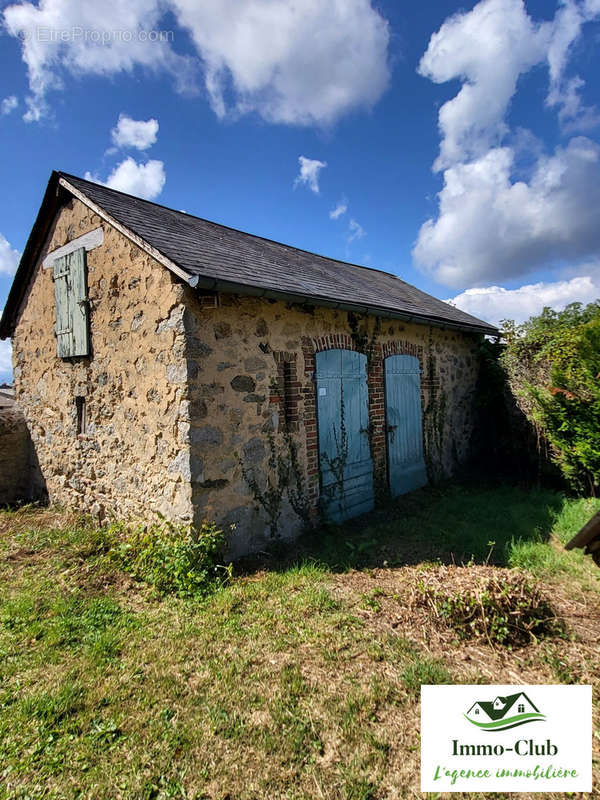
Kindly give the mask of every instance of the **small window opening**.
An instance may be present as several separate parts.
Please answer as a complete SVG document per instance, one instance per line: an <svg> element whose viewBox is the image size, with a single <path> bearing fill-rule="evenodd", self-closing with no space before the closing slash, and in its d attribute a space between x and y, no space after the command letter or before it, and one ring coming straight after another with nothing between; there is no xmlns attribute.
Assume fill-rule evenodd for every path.
<svg viewBox="0 0 600 800"><path fill-rule="evenodd" d="M524 704L519 704L518 707L518 711L519 713L523 713L525 711L525 707Z"/></svg>
<svg viewBox="0 0 600 800"><path fill-rule="evenodd" d="M479 714L479 710L480 709L476 708L474 713L477 715Z"/></svg>
<svg viewBox="0 0 600 800"><path fill-rule="evenodd" d="M87 434L87 421L86 398L82 396L78 396L75 398L76 408L76 413L77 417L76 424L77 435Z"/></svg>

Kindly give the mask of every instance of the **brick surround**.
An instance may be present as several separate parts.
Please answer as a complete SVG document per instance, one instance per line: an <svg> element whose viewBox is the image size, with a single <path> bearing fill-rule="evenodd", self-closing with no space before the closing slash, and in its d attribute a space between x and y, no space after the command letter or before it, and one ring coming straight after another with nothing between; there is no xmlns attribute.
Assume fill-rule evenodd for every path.
<svg viewBox="0 0 600 800"><path fill-rule="evenodd" d="M271 389L270 403L277 408L279 421L279 432L296 433L299 428L299 403L301 396L302 383L298 380L297 371L297 352L278 351L273 353L277 369L277 378Z"/></svg>

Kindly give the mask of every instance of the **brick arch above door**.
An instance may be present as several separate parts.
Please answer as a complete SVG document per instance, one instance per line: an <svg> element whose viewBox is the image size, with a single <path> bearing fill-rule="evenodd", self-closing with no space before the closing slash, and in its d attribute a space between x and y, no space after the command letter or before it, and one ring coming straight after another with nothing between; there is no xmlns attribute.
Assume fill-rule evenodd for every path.
<svg viewBox="0 0 600 800"><path fill-rule="evenodd" d="M411 355L418 358L421 369L423 369L423 359L424 349L422 345L418 345L404 340L392 340L381 343L382 355L384 359L392 355Z"/></svg>

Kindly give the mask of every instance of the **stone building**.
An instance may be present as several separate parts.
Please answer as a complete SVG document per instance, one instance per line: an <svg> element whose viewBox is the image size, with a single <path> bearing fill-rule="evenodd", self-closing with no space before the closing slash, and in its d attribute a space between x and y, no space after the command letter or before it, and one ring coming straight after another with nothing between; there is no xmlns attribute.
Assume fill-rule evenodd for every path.
<svg viewBox="0 0 600 800"><path fill-rule="evenodd" d="M39 467L36 480L49 499L103 516L150 520L161 516L180 523L197 523L206 517L235 528L230 539L232 555L258 548L274 531L290 537L318 513L340 520L371 509L379 494L406 492L425 484L428 479L451 476L468 458L474 423L473 406L478 369L478 341L495 328L418 290L391 274L322 257L178 212L63 173L53 172L0 321L0 337L12 337L16 400L25 417Z"/></svg>

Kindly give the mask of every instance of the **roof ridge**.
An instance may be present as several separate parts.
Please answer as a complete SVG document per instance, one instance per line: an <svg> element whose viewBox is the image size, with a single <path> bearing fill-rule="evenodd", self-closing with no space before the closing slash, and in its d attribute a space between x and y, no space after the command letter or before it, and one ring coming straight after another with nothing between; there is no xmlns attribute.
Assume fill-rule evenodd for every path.
<svg viewBox="0 0 600 800"><path fill-rule="evenodd" d="M343 265L387 275L403 282L419 291L423 291L406 282L396 274L374 267L354 263L313 251L274 239L247 231L193 214L175 209L169 206L139 197L108 186L98 181L91 181L73 174L68 173L58 170L58 175L66 179L73 179L98 186L110 191L143 203L147 203L175 214L199 220L205 223L248 236L273 244L298 251L328 261L333 261Z"/></svg>

